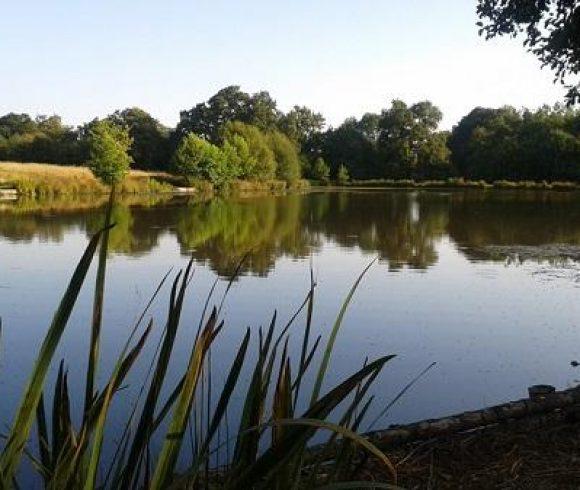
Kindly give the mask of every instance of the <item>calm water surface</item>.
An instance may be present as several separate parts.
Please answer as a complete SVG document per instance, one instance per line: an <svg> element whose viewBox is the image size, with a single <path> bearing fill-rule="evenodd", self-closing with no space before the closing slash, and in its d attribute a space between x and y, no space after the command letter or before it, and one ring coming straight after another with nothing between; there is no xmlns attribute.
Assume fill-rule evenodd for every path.
<svg viewBox="0 0 580 490"><path fill-rule="evenodd" d="M575 193L494 191L412 192L402 191L343 191L272 197L216 199L204 203L177 197L158 200L124 200L114 208L116 228L112 231L102 349L105 375L125 341L134 320L164 274L194 258L196 270L174 359L176 373L185 365L204 299L216 276L221 296L229 275L242 256L249 254L223 309L227 327L213 357L217 377L224 376L246 327L265 325L276 308L281 319L289 318L308 292L311 259L318 284L314 327L320 333L329 331L343 298L358 274L375 257L380 258L363 282L348 312L333 355L329 384L359 368L365 359L393 353L399 356L387 366L376 388L376 413L415 375L433 361L438 364L381 420L380 426L447 414L522 397L530 384L549 383L561 388L574 384L580 375L569 362L580 357L580 195ZM0 424L8 423L53 312L90 235L100 226L104 204L80 201L45 203L25 201L0 203L0 314L4 324L0 358ZM71 389L83 393L82 376L86 362L92 287L84 288L59 351L71 373ZM166 309L166 293L151 309L160 331ZM301 338L302 320L294 328L295 349ZM145 356L135 375L140 376L148 366ZM125 413L120 405L113 414L113 423Z"/></svg>

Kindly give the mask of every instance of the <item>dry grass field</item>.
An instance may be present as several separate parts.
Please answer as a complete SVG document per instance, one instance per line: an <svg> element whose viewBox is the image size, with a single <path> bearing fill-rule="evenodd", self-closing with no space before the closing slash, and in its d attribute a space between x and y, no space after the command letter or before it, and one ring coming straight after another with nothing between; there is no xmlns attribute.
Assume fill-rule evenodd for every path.
<svg viewBox="0 0 580 490"><path fill-rule="evenodd" d="M17 190L19 194L30 196L73 195L96 194L104 194L108 192L108 187L101 183L87 167L64 166L49 164L0 162L0 188L12 188ZM147 172L133 170L128 176L119 189L121 193L169 192L173 187L168 183L176 180L172 175L156 172Z"/></svg>

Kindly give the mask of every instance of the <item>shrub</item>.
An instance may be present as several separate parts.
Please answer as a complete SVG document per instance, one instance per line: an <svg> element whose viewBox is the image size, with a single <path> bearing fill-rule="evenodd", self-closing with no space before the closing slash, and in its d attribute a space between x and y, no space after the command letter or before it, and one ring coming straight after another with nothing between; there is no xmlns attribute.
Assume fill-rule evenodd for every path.
<svg viewBox="0 0 580 490"><path fill-rule="evenodd" d="M217 186L221 186L235 177L235 166L230 166L226 160L224 153L220 148L214 145L192 133L190 133L182 139L174 155L173 162L176 171L185 177L190 181L198 179L203 179L208 181Z"/></svg>
<svg viewBox="0 0 580 490"><path fill-rule="evenodd" d="M312 175L314 179L325 185L329 183L330 177L330 168L320 156L315 161L312 168Z"/></svg>
<svg viewBox="0 0 580 490"><path fill-rule="evenodd" d="M246 157L240 154L240 177L245 179L266 180L270 180L274 178L276 173L276 161L273 152L268 143L268 139L264 133L257 127L237 121L226 124L222 136L225 145L226 142L237 148L234 137L236 135L244 139L248 148L248 153Z"/></svg>
<svg viewBox="0 0 580 490"><path fill-rule="evenodd" d="M343 164L339 166L337 176L337 181L339 185L345 185L349 182L350 178L347 167Z"/></svg>
<svg viewBox="0 0 580 490"><path fill-rule="evenodd" d="M275 131L269 134L269 143L274 155L276 162L276 178L291 183L297 181L300 177L301 169L301 165L299 153L297 146L286 136L278 131Z"/></svg>

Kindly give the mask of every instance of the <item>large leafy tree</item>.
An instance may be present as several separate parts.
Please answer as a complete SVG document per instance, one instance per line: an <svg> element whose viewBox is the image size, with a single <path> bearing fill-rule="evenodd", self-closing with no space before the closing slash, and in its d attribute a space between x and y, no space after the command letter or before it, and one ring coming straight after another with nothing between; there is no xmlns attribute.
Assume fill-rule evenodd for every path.
<svg viewBox="0 0 580 490"><path fill-rule="evenodd" d="M131 145L131 138L127 129L115 124L108 120L101 120L93 123L89 131L88 138L88 143L90 154L89 166L95 175L106 184L111 185L121 182L128 173L132 159L129 154L129 150Z"/></svg>
<svg viewBox="0 0 580 490"><path fill-rule="evenodd" d="M180 174L191 180L206 180L214 184L219 186L224 184L236 176L237 168L226 160L224 152L218 147L194 134L189 134L182 139L175 153L173 161L175 170Z"/></svg>
<svg viewBox="0 0 580 490"><path fill-rule="evenodd" d="M301 170L301 163L297 145L285 135L278 131L274 131L268 134L269 144L276 161L276 177L289 183L295 182L300 178Z"/></svg>
<svg viewBox="0 0 580 490"><path fill-rule="evenodd" d="M391 107L382 112L379 125L380 129L378 141L383 154L384 163L387 167L386 172L399 177L407 177L414 176L419 168L425 163L421 159L426 155L425 146L432 146L431 140L434 136L442 116L441 110L429 101L420 102L409 106L401 100L393 100Z"/></svg>
<svg viewBox="0 0 580 490"><path fill-rule="evenodd" d="M559 81L568 88L567 99L570 104L580 101L580 83L569 80L580 72L580 2L576 0L479 0L477 11L479 18L480 33L488 39L505 35L512 37L523 36L524 46L538 57L543 66L547 66L555 72L555 81Z"/></svg>
<svg viewBox="0 0 580 490"><path fill-rule="evenodd" d="M371 121L370 115L364 115L360 122L353 118L348 118L342 125L335 129L331 129L326 132L320 143L320 149L316 153L320 153L330 165L331 173L336 176L341 165L345 166L352 177L356 179L365 179L379 177L380 157L376 143L375 129L371 129L367 124Z"/></svg>
<svg viewBox="0 0 580 490"><path fill-rule="evenodd" d="M281 117L280 124L280 129L292 139L296 142L302 145L316 134L320 132L324 126L325 120L321 113L317 113L306 107L295 105L289 112Z"/></svg>
<svg viewBox="0 0 580 490"><path fill-rule="evenodd" d="M241 90L239 86L229 86L222 89L205 102L198 104L190 110L181 112L180 119L174 135L179 139L191 132L200 136L215 144L219 143L223 128L228 122L238 121L255 126L264 131L273 130L277 128L281 116L281 112L277 109L276 102L266 90L251 95Z"/></svg>
<svg viewBox="0 0 580 490"><path fill-rule="evenodd" d="M206 139L211 142L215 143L219 141L220 131L229 121L246 121L250 102L250 96L246 93L240 90L240 86L229 86L220 90L206 102L200 103L189 110L180 112L180 121L176 128L177 137L181 138L190 132Z"/></svg>
<svg viewBox="0 0 580 490"><path fill-rule="evenodd" d="M278 127L282 114L277 108L277 104L276 102L267 91L261 91L251 95L245 121L250 124L254 125L264 131L270 131L275 129Z"/></svg>
<svg viewBox="0 0 580 490"><path fill-rule="evenodd" d="M240 164L240 177L247 179L266 180L273 179L276 174L276 161L274 153L271 148L269 143L268 136L257 127L240 121L234 121L227 124L223 129L221 137L225 143L228 142L235 146L235 136L241 137L246 142L248 151L247 156Z"/></svg>
<svg viewBox="0 0 580 490"><path fill-rule="evenodd" d="M136 168L145 169L167 169L169 162L169 147L168 142L169 134L169 130L161 124L147 112L137 107L133 107L122 110L118 110L109 117L111 121L128 129L133 142L129 153L133 160Z"/></svg>

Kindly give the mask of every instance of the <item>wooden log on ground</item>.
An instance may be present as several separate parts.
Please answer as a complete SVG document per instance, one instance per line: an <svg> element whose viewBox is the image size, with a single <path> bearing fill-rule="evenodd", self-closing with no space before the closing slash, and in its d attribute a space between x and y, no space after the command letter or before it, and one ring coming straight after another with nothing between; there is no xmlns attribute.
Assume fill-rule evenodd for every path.
<svg viewBox="0 0 580 490"><path fill-rule="evenodd" d="M523 399L475 411L470 411L442 418L426 420L406 425L394 425L384 430L380 430L365 434L366 438L381 447L388 447L420 439L434 438L485 426L545 413L573 406L580 403L580 387L561 391L546 391L544 386L543 393L539 394L534 389L530 389L531 398Z"/></svg>
<svg viewBox="0 0 580 490"><path fill-rule="evenodd" d="M556 391L550 386L543 385L528 388L531 398L522 399L474 411L469 411L437 419L431 419L405 425L393 425L386 429L370 432L362 435L380 449L387 449L420 440L431 439L482 428L503 423L515 423L522 425L525 418L529 419L531 429L552 422L563 421L571 414L578 416L580 412L580 386L562 391ZM310 448L308 453L320 461L332 460L336 454L337 444L329 448L325 443Z"/></svg>

